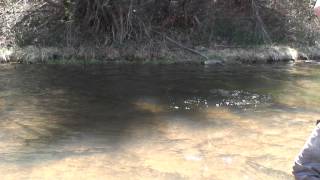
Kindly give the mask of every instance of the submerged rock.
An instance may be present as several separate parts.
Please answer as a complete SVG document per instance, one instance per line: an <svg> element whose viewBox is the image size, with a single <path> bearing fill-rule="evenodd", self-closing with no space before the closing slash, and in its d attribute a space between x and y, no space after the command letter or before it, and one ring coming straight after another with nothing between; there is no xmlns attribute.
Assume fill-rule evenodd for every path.
<svg viewBox="0 0 320 180"><path fill-rule="evenodd" d="M5 107L5 100L0 98L0 110L3 110Z"/></svg>
<svg viewBox="0 0 320 180"><path fill-rule="evenodd" d="M256 171L264 174L273 178L286 180L294 178L291 175L283 171L267 167L264 166L254 162L250 161L248 161L247 164Z"/></svg>
<svg viewBox="0 0 320 180"><path fill-rule="evenodd" d="M224 61L223 60L219 60L212 59L208 60L207 60L202 63L205 65L224 65Z"/></svg>

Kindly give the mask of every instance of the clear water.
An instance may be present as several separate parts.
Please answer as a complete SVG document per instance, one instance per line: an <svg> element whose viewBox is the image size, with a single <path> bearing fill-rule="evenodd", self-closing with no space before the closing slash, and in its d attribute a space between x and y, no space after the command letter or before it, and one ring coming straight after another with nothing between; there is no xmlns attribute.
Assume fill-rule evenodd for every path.
<svg viewBox="0 0 320 180"><path fill-rule="evenodd" d="M315 124L315 120L320 117L320 66L316 64L299 64L295 65L261 65L257 66L241 65L232 66L132 65L73 66L45 65L0 65L0 169L1 179L162 179L284 179L292 179L291 172L293 161Z"/></svg>

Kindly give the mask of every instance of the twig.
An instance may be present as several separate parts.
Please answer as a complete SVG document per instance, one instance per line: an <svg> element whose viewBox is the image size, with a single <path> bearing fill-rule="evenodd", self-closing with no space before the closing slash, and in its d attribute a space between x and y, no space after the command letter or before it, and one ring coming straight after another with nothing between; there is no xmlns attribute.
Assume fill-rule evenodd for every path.
<svg viewBox="0 0 320 180"><path fill-rule="evenodd" d="M256 2L254 1L256 0L252 0L252 4L253 12L257 22L260 26L262 33L263 36L262 36L265 41L268 41L268 43L271 43L272 41L269 34L266 29L265 26L264 22L263 21L260 16L259 9L257 6Z"/></svg>
<svg viewBox="0 0 320 180"><path fill-rule="evenodd" d="M207 60L209 60L209 57L199 52L194 49L192 49L183 45L180 43L174 40L166 35L164 35L164 34L157 31L152 30L154 31L152 32L154 32L161 35L166 39L172 43L183 49L195 54L196 54L206 59Z"/></svg>

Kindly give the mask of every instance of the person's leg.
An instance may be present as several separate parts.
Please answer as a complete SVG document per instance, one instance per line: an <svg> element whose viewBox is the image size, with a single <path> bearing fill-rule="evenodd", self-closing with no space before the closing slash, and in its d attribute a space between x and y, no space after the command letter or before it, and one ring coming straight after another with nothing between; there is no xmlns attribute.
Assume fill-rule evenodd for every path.
<svg viewBox="0 0 320 180"><path fill-rule="evenodd" d="M295 163L293 167L293 175L295 176L296 180L320 180L320 124L317 124L316 128L313 131L311 135L305 144L302 150L297 157L295 161Z"/></svg>
<svg viewBox="0 0 320 180"><path fill-rule="evenodd" d="M317 0L317 1L314 7L314 12L316 16L320 17L320 0Z"/></svg>

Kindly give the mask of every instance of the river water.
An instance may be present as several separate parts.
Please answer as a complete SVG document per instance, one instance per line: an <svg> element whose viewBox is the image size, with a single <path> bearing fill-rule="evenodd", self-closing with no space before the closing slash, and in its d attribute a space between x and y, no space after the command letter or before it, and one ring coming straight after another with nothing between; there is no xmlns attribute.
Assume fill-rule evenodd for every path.
<svg viewBox="0 0 320 180"><path fill-rule="evenodd" d="M291 65L245 65L223 66L171 65L100 65L90 66L52 65L0 65L0 169L1 179L73 179L77 180L86 179L202 179L219 180L226 179L255 180L292 179L291 172L293 162L315 124L316 119L320 117L320 64L303 64Z"/></svg>

